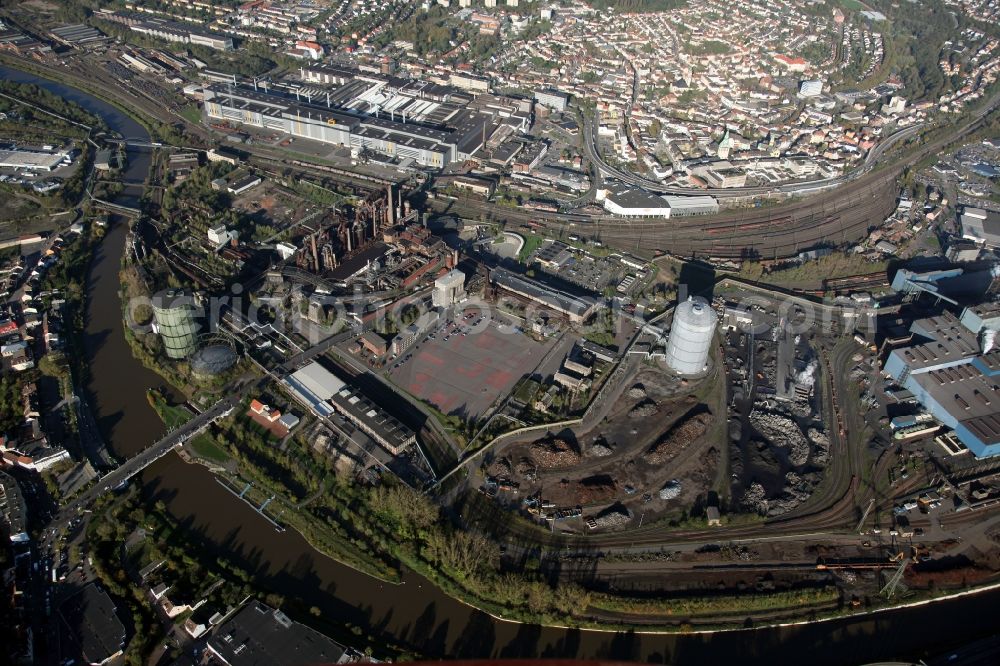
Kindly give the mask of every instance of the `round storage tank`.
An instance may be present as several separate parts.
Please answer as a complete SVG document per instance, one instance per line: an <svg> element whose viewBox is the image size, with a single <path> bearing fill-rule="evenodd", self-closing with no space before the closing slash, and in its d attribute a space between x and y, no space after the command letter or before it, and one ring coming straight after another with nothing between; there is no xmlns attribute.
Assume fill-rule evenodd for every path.
<svg viewBox="0 0 1000 666"><path fill-rule="evenodd" d="M163 290L152 297L152 306L156 331L162 339L166 356L172 359L185 359L195 351L198 331L200 327L197 318L199 313L192 295L181 290Z"/></svg>
<svg viewBox="0 0 1000 666"><path fill-rule="evenodd" d="M716 314L706 299L699 297L691 297L677 306L668 338L666 350L666 363L674 371L683 375L697 375L704 371L711 346L717 319Z"/></svg>
<svg viewBox="0 0 1000 666"><path fill-rule="evenodd" d="M237 352L228 344L214 343L200 348L191 356L190 363L192 373L200 378L208 378L217 376L224 372L234 365L238 357Z"/></svg>

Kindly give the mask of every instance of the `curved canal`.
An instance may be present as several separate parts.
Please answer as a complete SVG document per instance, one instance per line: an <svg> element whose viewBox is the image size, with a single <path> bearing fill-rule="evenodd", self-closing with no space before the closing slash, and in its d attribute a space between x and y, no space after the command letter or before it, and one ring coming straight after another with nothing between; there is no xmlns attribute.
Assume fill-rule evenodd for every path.
<svg viewBox="0 0 1000 666"><path fill-rule="evenodd" d="M200 537L208 547L223 552L254 574L261 587L320 609L325 618L366 628L367 632L432 656L477 658L556 657L619 659L681 664L727 663L754 664L795 663L807 658L812 665L857 663L893 658L922 657L991 633L990 627L975 618L991 617L1000 600L999 591L863 617L789 627L690 635L662 635L587 631L515 624L494 619L449 597L420 576L406 574L403 586L388 585L342 565L319 553L292 530L278 534L250 508L216 483L206 467L187 464L172 453L148 468L141 477L148 501L162 500L180 523ZM129 457L164 434L162 424L145 399L146 389L165 386L163 380L133 358L123 335L118 272L125 248L126 227L114 224L93 257L89 274L85 345L91 369L90 396L100 428L117 455ZM82 106L123 136L149 138L142 126L113 105L72 87L0 65L0 78L34 83ZM150 162L147 154L130 149L125 192L131 198L145 180Z"/></svg>

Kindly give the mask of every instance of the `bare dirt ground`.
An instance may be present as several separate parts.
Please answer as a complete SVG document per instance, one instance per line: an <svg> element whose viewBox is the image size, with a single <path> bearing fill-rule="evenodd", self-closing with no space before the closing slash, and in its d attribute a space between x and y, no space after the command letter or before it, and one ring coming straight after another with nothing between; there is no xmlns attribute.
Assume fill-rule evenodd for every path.
<svg viewBox="0 0 1000 666"><path fill-rule="evenodd" d="M278 226L291 223L303 217L305 213L306 203L302 198L273 183L264 183L233 199L233 207L243 212L252 218L258 223Z"/></svg>
<svg viewBox="0 0 1000 666"><path fill-rule="evenodd" d="M712 488L720 461L723 442L715 425L718 418L698 394L715 386L711 378L694 381L680 380L654 365L644 365L604 420L591 430L579 433L568 429L535 441L514 443L497 452L485 467L486 475L500 482L500 500L513 504L534 497L556 509L581 506L584 518L609 510L631 514L632 520L648 520L687 509ZM586 529L582 520L568 520L565 529Z"/></svg>

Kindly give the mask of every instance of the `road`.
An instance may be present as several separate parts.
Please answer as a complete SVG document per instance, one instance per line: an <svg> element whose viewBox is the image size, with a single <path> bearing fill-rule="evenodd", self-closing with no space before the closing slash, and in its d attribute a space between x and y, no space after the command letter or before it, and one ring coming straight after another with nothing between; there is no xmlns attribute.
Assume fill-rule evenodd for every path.
<svg viewBox="0 0 1000 666"><path fill-rule="evenodd" d="M730 210L717 215L664 219L629 219L573 213L555 213L500 207L492 203L472 200L430 200L432 210L473 219L483 217L507 223L542 222L545 235L564 236L572 225L579 227L574 230L618 248L647 256L665 252L680 257L708 257L718 259L774 259L798 255L800 251L826 243L847 244L860 240L892 212L897 192L896 178L903 168L934 154L950 142L976 129L984 116L1000 102L999 93L965 124L954 128L941 138L914 148L902 158L887 164L884 158L890 147L903 141L910 135L898 134L873 150L866 167L838 186L797 184L788 186L810 197L764 208ZM113 95L127 106L162 119L166 112L161 108L150 112L148 101L120 89L113 81L104 95ZM287 168L290 159L270 148L254 145L244 147L251 152L255 163ZM186 129L203 138L206 133L205 128L184 120ZM585 118L584 137L597 131L593 123ZM297 169L323 171L322 167L296 163ZM56 68L51 72L65 78L72 72ZM709 191L680 189L675 192L705 194ZM584 140L584 146L594 153L593 141ZM738 194L745 196L753 192L745 190ZM43 69L32 62L31 69Z"/></svg>
<svg viewBox="0 0 1000 666"><path fill-rule="evenodd" d="M241 394L235 394L221 400L210 408L190 420L101 478L96 485L82 493L62 508L49 524L49 529L61 529L99 497L124 483L175 447L181 445L190 437L217 419L225 415L238 404L242 398Z"/></svg>
<svg viewBox="0 0 1000 666"><path fill-rule="evenodd" d="M866 157L862 167L847 174L831 178L782 185L732 188L708 188L669 186L608 164L600 154L598 134L599 116L596 111L593 119L584 116L583 134L585 138L583 145L588 159L596 165L601 175L614 178L659 194L680 195L710 195L719 198L731 198L768 195L778 193L791 196L804 194L834 187L850 181L870 171L892 146L913 136L926 125L922 123L899 130L885 139L872 149Z"/></svg>

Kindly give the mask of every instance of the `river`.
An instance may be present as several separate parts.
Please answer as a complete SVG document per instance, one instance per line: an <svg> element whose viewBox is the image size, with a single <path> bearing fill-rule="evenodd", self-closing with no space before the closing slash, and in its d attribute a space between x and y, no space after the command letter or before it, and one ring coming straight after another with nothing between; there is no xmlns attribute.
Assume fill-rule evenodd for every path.
<svg viewBox="0 0 1000 666"><path fill-rule="evenodd" d="M794 663L807 659L812 666L849 664L903 657L922 657L992 633L990 618L1000 600L1000 591L868 616L799 626L692 635L595 632L515 624L494 619L451 598L423 578L408 573L400 586L388 585L339 564L310 547L302 537L290 530L279 534L246 505L221 487L205 467L185 463L172 453L148 468L140 479L149 502L162 500L181 524L198 535L208 548L222 552L254 574L258 586L320 609L325 619L366 628L369 633L433 656L476 657L556 657L620 659L682 664L726 663L755 664ZM145 398L147 389L165 385L161 378L134 360L123 335L118 272L125 245L126 225L114 224L94 255L88 277L85 346L91 368L90 397L100 429L118 456L130 456L159 438L165 429ZM147 138L147 133L136 121L108 103L65 85L0 66L3 79L35 83L81 105L126 137ZM131 149L125 177L130 198L144 181L150 164L148 155Z"/></svg>

